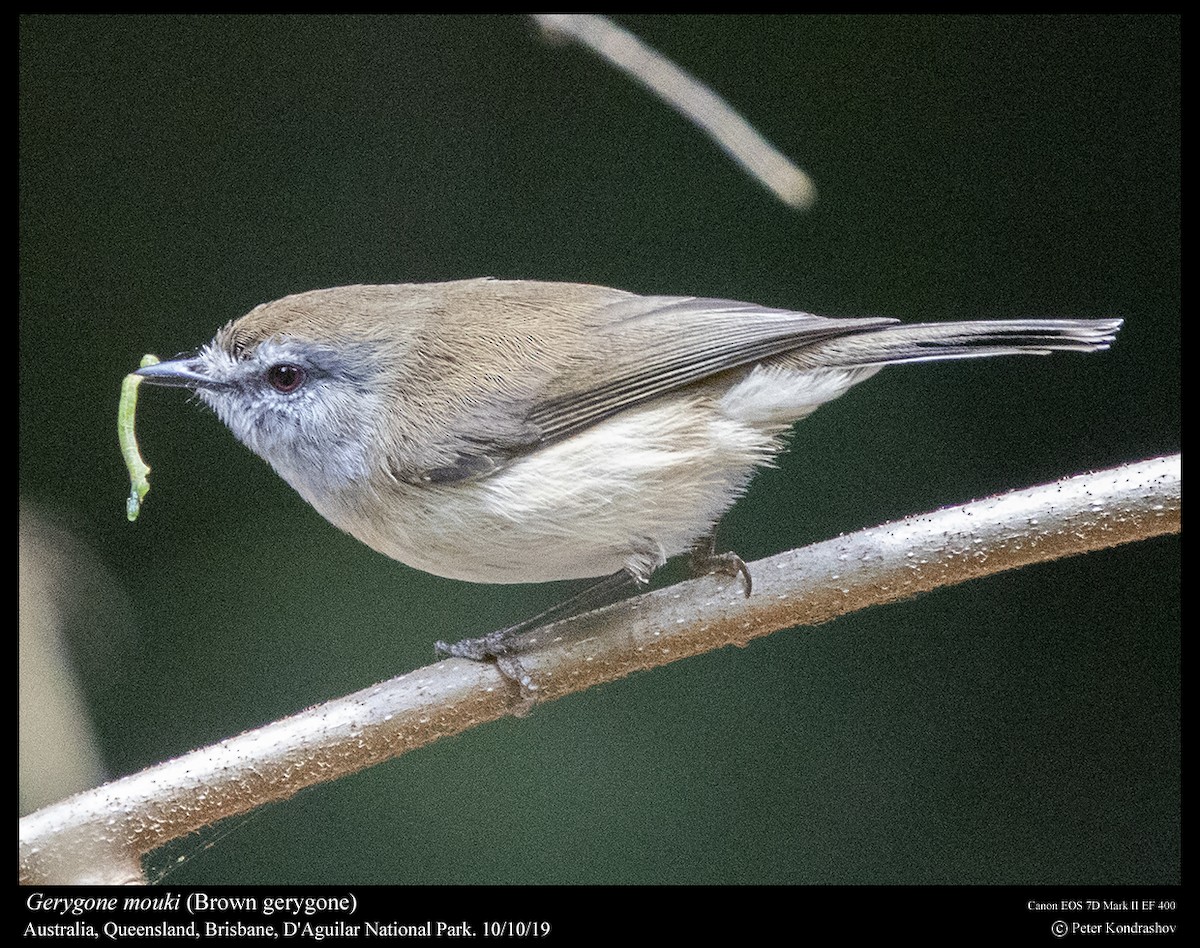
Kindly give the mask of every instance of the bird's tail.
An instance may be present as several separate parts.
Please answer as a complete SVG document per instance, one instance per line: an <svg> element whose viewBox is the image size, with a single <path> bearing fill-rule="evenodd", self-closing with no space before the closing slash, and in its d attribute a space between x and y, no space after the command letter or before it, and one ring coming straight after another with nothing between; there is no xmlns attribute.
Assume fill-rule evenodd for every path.
<svg viewBox="0 0 1200 948"><path fill-rule="evenodd" d="M1092 352L1108 349L1124 321L1120 319L1079 320L1019 319L1017 320L898 324L824 340L791 352L785 358L789 366L797 369L875 367L900 363L1023 354L1044 355L1056 351Z"/></svg>

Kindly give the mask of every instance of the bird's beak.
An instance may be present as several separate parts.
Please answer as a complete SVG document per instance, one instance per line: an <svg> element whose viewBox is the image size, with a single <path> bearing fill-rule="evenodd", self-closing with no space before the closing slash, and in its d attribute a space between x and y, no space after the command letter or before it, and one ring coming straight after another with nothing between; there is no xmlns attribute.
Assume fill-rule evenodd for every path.
<svg viewBox="0 0 1200 948"><path fill-rule="evenodd" d="M164 386L194 388L213 384L213 380L205 373L203 361L194 355L190 355L138 368L133 374L141 377L148 383Z"/></svg>

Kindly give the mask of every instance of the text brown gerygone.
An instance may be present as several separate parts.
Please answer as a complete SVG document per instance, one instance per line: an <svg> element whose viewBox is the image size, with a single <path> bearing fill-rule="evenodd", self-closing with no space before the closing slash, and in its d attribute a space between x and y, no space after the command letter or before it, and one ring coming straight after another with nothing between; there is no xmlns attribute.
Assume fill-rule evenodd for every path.
<svg viewBox="0 0 1200 948"><path fill-rule="evenodd" d="M791 425L890 364L1015 354L1103 350L1111 344L1122 321L1049 319L902 324L890 318L831 318L726 300L639 295L593 285L476 279L432 284L348 286L302 293L264 304L219 330L213 340L195 353L137 370L148 382L192 388L247 447L262 457L326 519L383 554L431 574L481 583L526 583L594 577L620 577L642 583L671 556L693 550L708 569L748 574L735 555L713 553L710 539L717 521L745 490L756 468L779 455ZM462 642L444 650L476 658L504 653L502 636Z"/></svg>

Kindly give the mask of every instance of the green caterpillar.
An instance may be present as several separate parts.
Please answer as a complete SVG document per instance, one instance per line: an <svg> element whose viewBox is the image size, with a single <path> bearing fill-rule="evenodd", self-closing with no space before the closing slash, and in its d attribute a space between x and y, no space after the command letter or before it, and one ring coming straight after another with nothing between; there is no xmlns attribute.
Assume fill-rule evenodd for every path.
<svg viewBox="0 0 1200 948"><path fill-rule="evenodd" d="M138 387L143 380L141 376L131 373L123 381L118 412L118 433L121 452L130 475L131 488L126 507L127 519L132 522L136 520L143 500L150 488L147 476L151 469L143 460L138 449L134 427L134 421ZM161 359L148 353L141 359L140 367L158 364Z"/></svg>

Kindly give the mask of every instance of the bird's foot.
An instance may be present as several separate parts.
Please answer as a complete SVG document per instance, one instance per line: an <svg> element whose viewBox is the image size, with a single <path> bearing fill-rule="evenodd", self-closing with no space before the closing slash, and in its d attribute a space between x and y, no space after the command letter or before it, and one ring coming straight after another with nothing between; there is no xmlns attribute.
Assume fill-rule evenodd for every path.
<svg viewBox="0 0 1200 948"><path fill-rule="evenodd" d="M741 578L744 596L749 598L752 588L752 579L746 563L734 552L715 553L715 537L711 534L696 542L692 550L690 564L693 575L699 576L715 574Z"/></svg>
<svg viewBox="0 0 1200 948"><path fill-rule="evenodd" d="M503 677L517 689L522 703L516 714L522 716L528 714L536 700L538 687L535 681L516 656L516 640L528 627L527 622L474 638L466 638L454 643L439 641L435 643L435 654L440 658L460 658L483 662L492 662Z"/></svg>

